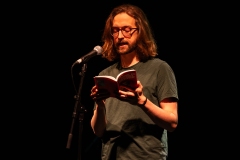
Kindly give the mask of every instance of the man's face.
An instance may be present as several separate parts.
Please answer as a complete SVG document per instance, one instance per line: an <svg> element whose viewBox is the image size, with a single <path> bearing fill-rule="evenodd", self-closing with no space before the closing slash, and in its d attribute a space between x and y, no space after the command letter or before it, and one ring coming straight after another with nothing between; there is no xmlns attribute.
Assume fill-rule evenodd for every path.
<svg viewBox="0 0 240 160"><path fill-rule="evenodd" d="M136 46L136 42L138 34L138 30L135 24L135 19L127 14L125 13L121 13L117 15L116 15L113 20L112 33L116 34L114 35L113 36L114 42L114 46L117 52L121 55L130 53L135 50ZM123 30L118 30L121 29Z"/></svg>

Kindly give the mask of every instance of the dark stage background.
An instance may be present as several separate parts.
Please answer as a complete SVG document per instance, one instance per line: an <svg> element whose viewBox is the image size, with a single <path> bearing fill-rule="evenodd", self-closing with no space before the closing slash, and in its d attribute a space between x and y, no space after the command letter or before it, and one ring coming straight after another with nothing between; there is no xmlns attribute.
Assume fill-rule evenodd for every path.
<svg viewBox="0 0 240 160"><path fill-rule="evenodd" d="M204 90L205 85L199 85L200 79L202 84L210 80L202 78L204 74L203 69L209 63L205 60L209 52L209 46L214 45L211 41L214 35L213 24L217 17L212 13L213 5L188 2L167 2L146 1L142 2L136 1L130 1L104 2L94 0L82 2L60 1L29 4L20 8L16 5L21 14L15 14L18 26L23 29L16 32L20 35L17 40L21 41L21 47L26 49L29 64L31 65L26 66L27 74L30 78L26 81L34 91L29 93L27 98L32 106L25 117L26 121L26 130L28 133L23 136L27 138L17 138L23 141L18 148L25 150L22 145L28 143L26 151L19 153L32 159L50 159L77 160L79 144L82 149L82 160L99 160L101 147L100 141L93 133L90 127L90 120L92 115L93 103L89 96L91 87L94 85L93 76L98 75L99 72L111 64L107 61L99 56L95 56L88 61L81 94L81 102L87 111L84 115L82 142L78 144L79 133L78 118L75 123L71 148L66 150L66 146L72 122L72 115L75 103L74 95L76 95L71 77L71 67L74 62L82 56L93 50L95 46L102 45L101 38L102 33L107 17L115 6L126 2L137 5L142 8L148 18L158 45L159 58L168 62L174 70L177 81L179 93L179 124L177 129L173 132L169 134L169 160L177 160L182 159L187 160L200 159L213 152L205 140L205 135L210 133L205 132L206 124L206 116L201 108L205 105L200 100L200 90ZM73 67L73 80L77 90L80 82L80 75L82 65L77 65ZM205 97L209 94L205 92ZM203 150L200 146L205 146Z"/></svg>

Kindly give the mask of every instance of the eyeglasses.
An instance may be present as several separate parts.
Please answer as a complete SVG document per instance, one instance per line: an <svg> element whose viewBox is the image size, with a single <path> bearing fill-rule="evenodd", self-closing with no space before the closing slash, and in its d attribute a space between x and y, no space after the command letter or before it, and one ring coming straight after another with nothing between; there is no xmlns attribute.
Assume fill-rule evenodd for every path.
<svg viewBox="0 0 240 160"><path fill-rule="evenodd" d="M132 28L128 26L125 26L121 28L116 27L112 27L111 31L111 35L115 38L118 37L119 33L120 30L125 38L130 38L135 31L139 29L137 28Z"/></svg>

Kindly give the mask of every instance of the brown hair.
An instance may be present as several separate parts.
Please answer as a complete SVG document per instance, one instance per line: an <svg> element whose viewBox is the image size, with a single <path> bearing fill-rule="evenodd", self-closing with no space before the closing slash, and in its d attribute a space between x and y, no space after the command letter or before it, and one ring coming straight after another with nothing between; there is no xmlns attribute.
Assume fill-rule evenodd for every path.
<svg viewBox="0 0 240 160"><path fill-rule="evenodd" d="M139 7L129 4L123 4L113 9L106 21L106 22L102 37L103 44L102 49L103 47L103 57L111 61L118 59L119 59L119 55L118 54L115 50L113 46L114 45L113 41L113 37L111 35L111 29L113 22L114 17L118 14L122 13L126 13L127 14L135 19L139 34L137 41L136 48L139 60L144 61L157 55L157 46L155 41L150 27L149 22L145 14Z"/></svg>

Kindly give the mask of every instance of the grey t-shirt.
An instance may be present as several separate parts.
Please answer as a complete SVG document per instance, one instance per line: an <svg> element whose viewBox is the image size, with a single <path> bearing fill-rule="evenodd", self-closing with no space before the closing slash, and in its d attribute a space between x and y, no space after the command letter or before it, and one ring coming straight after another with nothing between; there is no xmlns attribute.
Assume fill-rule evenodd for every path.
<svg viewBox="0 0 240 160"><path fill-rule="evenodd" d="M167 131L164 129L156 125L142 109L138 106L111 97L106 100L106 114L108 123L106 128L106 132L102 138L103 145L102 146L102 159L105 160L132 159L130 160L141 159L156 160L165 159L168 153L167 138ZM170 66L165 61L155 58L144 62L140 62L128 68L121 68L118 63L116 63L100 72L99 75L109 75L115 77L121 72L130 69L135 69L137 73L137 78L143 86L143 92L146 97L157 106L159 106L160 101L166 98L171 97L178 99L177 86L174 73Z"/></svg>

